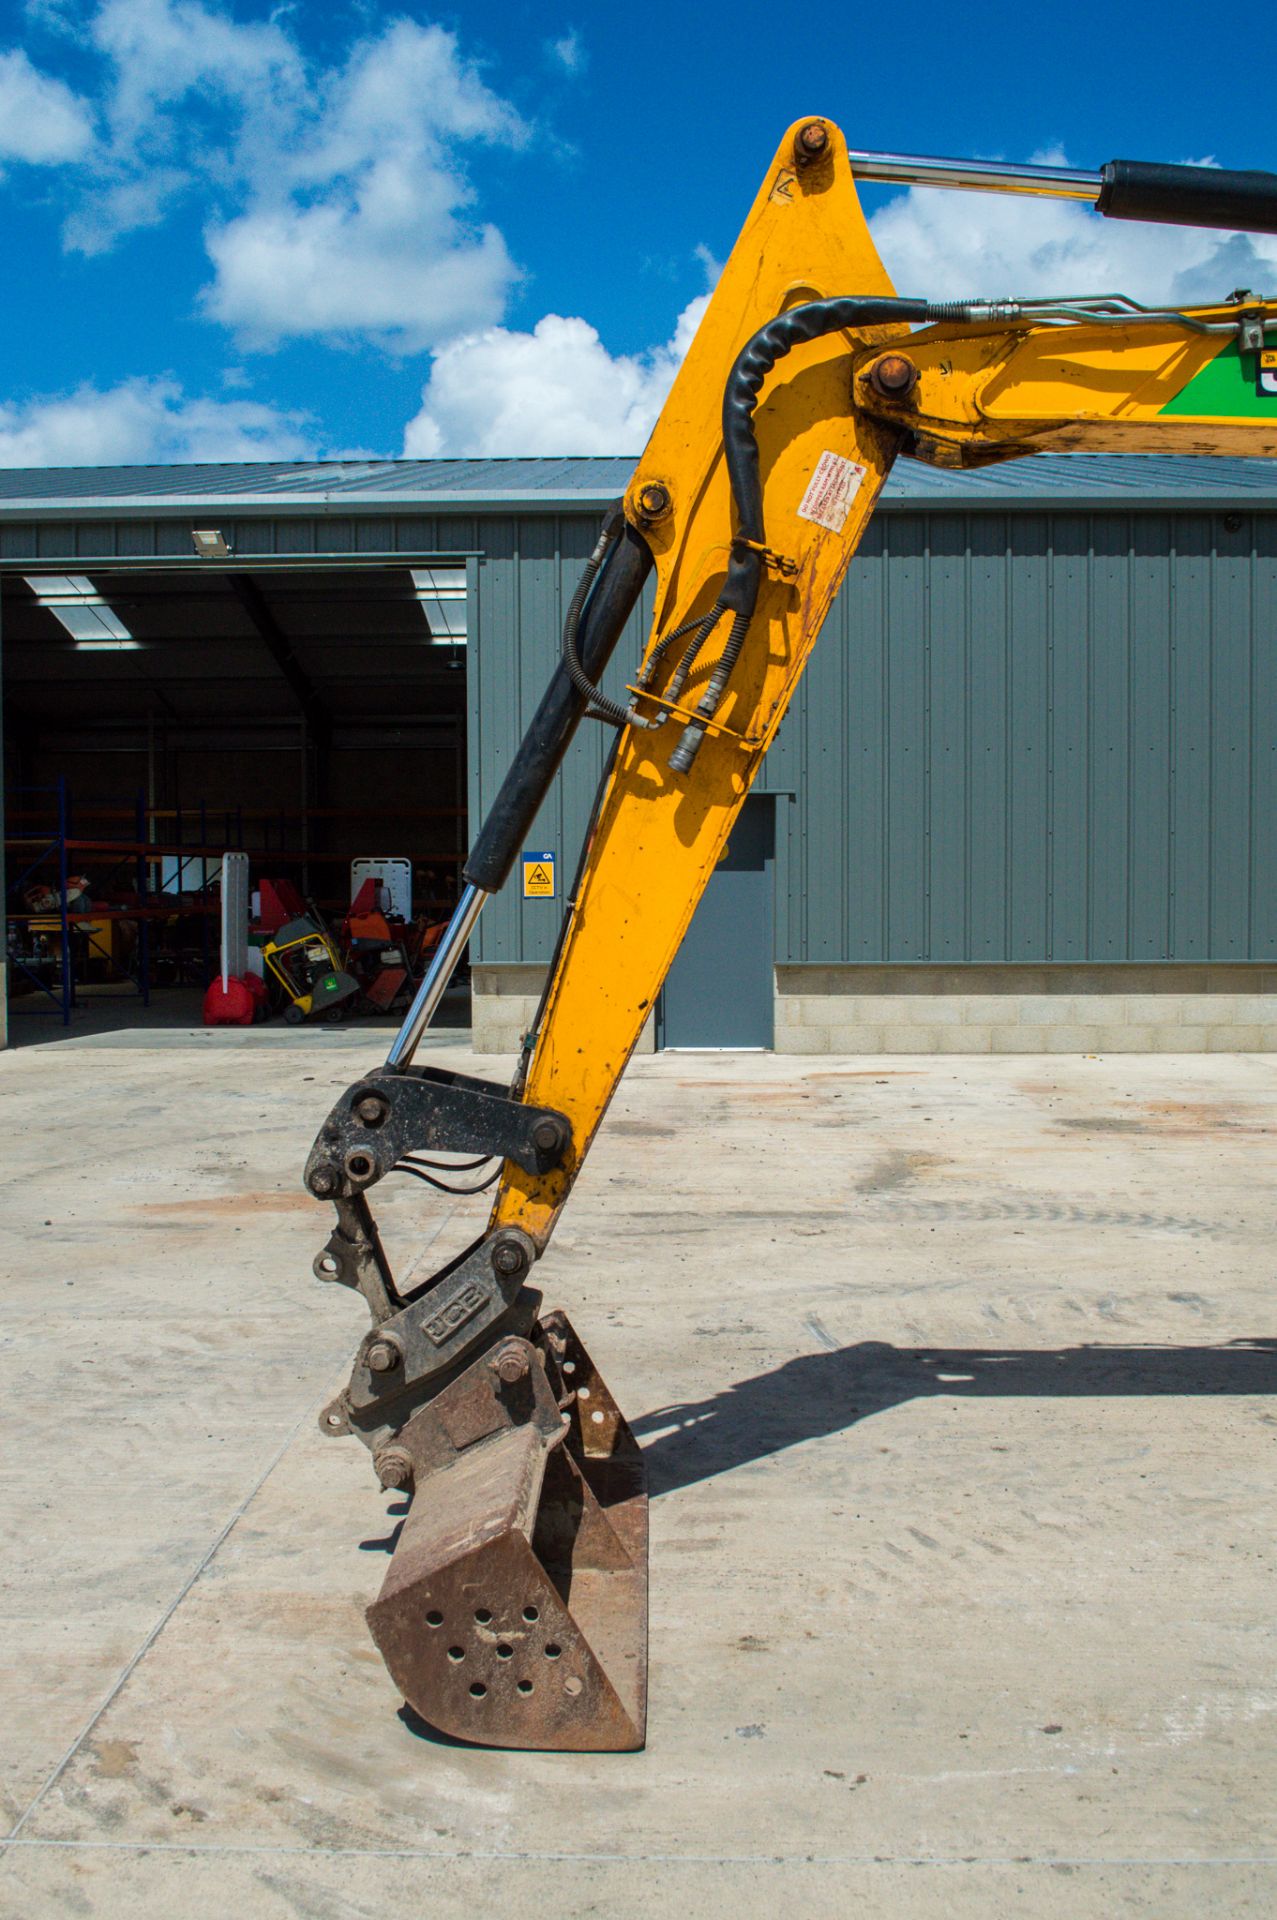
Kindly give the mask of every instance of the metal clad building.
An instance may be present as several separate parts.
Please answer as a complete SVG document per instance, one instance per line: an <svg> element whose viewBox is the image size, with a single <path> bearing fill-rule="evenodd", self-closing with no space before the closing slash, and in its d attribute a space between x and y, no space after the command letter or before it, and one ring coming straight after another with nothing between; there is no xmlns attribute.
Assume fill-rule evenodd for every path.
<svg viewBox="0 0 1277 1920"><path fill-rule="evenodd" d="M1277 841L1273 833L1277 712L1277 520L1183 513L952 512L882 516L858 557L769 766L770 782L794 789L777 959L789 962L1001 963L1260 960L1277 957Z"/></svg>
<svg viewBox="0 0 1277 1920"><path fill-rule="evenodd" d="M769 815L764 885L731 940L767 936L759 964L776 969L773 1031L743 1043L826 1049L1277 1045L1268 992L1277 980L1277 846L1273 832L1277 743L1277 462L1060 454L959 475L899 464L758 786ZM471 823L487 806L556 660L562 614L606 503L624 487L631 461L597 459L366 463L0 475L0 571L75 565L83 572L160 564L194 571L189 531L216 513L240 563L386 564L444 553L466 565L470 597L466 729ZM476 953L477 1028L501 1048L518 1040L552 946L559 909L510 889L485 914ZM559 905L569 880L610 734L585 725L531 840L560 859ZM617 690L633 675L651 610L646 606L620 645L608 678Z"/></svg>

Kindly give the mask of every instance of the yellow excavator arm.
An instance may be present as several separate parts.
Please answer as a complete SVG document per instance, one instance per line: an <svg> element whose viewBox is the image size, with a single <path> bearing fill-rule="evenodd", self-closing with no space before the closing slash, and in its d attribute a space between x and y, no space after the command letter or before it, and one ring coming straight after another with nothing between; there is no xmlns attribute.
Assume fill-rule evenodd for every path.
<svg viewBox="0 0 1277 1920"><path fill-rule="evenodd" d="M640 1453L617 1407L565 1316L546 1312L530 1279L786 708L897 456L960 469L1046 450L1087 449L1277 455L1277 303L1239 293L1216 307L1151 311L1120 295L944 303L897 295L876 252L856 194L856 177L1087 197L1112 216L1277 231L1277 176L1113 162L1100 176L855 154L829 121L803 120L782 141L621 505L609 518L565 618L562 661L468 859L459 908L385 1065L354 1085L328 1116L305 1167L308 1190L335 1204L338 1222L315 1271L362 1291L373 1316L347 1387L320 1416L324 1432L363 1438L383 1484L413 1493L411 1510L369 1623L395 1680L418 1713L455 1736L489 1745L613 1749L643 1744L646 1694L646 1493ZM578 723L587 714L615 729L615 739L538 1017L511 1088L412 1064L416 1047L486 899L504 883ZM367 1190L395 1171L441 1180L458 1162L437 1154L483 1156L499 1181L487 1231L460 1258L401 1292L378 1240ZM603 695L598 681L649 573L656 573L652 635L620 703Z"/></svg>

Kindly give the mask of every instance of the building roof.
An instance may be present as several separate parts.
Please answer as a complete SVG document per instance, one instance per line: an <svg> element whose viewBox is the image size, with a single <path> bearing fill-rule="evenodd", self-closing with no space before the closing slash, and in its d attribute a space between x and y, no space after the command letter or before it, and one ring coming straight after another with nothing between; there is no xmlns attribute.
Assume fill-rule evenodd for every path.
<svg viewBox="0 0 1277 1920"><path fill-rule="evenodd" d="M596 507L620 495L636 465L636 456L563 457L288 462L0 469L0 517L2 521L180 515L208 508L279 515L293 508L306 514L402 511L552 510ZM1277 459L1067 453L1030 456L974 471L952 472L905 460L896 463L881 504L897 508L938 504L975 508L1051 506L1165 507L1172 505L1277 505Z"/></svg>

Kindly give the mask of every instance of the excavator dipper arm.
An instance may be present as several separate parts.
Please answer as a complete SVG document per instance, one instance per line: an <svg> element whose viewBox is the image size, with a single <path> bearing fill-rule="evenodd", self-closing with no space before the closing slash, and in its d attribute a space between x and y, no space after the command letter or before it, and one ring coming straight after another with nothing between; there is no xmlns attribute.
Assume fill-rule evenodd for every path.
<svg viewBox="0 0 1277 1920"><path fill-rule="evenodd" d="M872 244L853 179L870 170L828 121L804 121L785 135L621 505L610 517L566 616L562 660L469 857L455 920L384 1067L354 1085L328 1116L305 1167L308 1190L335 1203L338 1222L315 1272L363 1292L373 1318L346 1389L320 1416L324 1432L363 1438L382 1482L414 1497L370 1625L393 1677L414 1709L450 1734L479 1744L580 1749L634 1748L644 1741L646 1682L646 1488L635 1440L570 1324L528 1283L786 708L898 454L961 468L1048 448L1107 447L1277 455L1277 377L1268 383L1277 306L1247 297L1192 313L1149 312L1116 295L1069 301L937 303L897 297ZM579 721L587 712L617 732L539 1014L511 1089L413 1064L414 1049L485 900L504 883ZM495 1159L501 1170L488 1230L458 1258L411 1290L400 1291L378 1237L366 1194L378 1180L439 1150ZM1171 204L1277 224L1277 180L1117 164L1111 213L1163 219ZM622 703L601 694L598 681L650 572L655 572L655 613L649 642Z"/></svg>

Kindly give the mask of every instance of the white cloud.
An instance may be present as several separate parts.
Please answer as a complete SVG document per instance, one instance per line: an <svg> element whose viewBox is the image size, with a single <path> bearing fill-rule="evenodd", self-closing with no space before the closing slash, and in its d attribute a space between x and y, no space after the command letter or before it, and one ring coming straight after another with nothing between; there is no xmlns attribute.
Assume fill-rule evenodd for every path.
<svg viewBox="0 0 1277 1920"><path fill-rule="evenodd" d="M89 107L63 83L39 72L21 50L0 53L0 160L15 160L36 164L56 164L77 160L86 153L94 138Z"/></svg>
<svg viewBox="0 0 1277 1920"><path fill-rule="evenodd" d="M209 225L205 238L217 275L205 298L205 311L258 346L298 335L363 335L400 351L420 351L498 319L518 272L496 227L465 219L469 190L455 160L458 141L519 142L524 132L518 117L462 58L452 34L402 20L354 49L345 67L330 77L322 101L288 152L272 154L270 168L255 171L255 203L242 215Z"/></svg>
<svg viewBox="0 0 1277 1920"><path fill-rule="evenodd" d="M495 327L452 343L438 353L422 395L422 408L405 429L405 456L622 454L641 451L708 302L708 294L698 297L680 314L674 335L665 346L643 355L612 355L586 320L547 314L529 334Z"/></svg>
<svg viewBox="0 0 1277 1920"><path fill-rule="evenodd" d="M100 91L104 136L85 161L78 200L63 229L70 249L100 254L132 230L161 223L184 202L196 205L214 277L202 295L203 311L259 350L289 338L370 339L393 350L416 352L499 320L518 271L496 226L472 219L463 153L475 143L518 145L527 133L515 110L490 89L451 32L394 17L328 67L308 65L286 15L249 23L204 0L101 0L89 24L88 40L105 65Z"/></svg>
<svg viewBox="0 0 1277 1920"><path fill-rule="evenodd" d="M271 345L288 336L363 334L397 350L420 351L501 310L515 271L499 232L490 226L463 242L418 228L415 235L377 221L358 207L326 207L261 211L209 232L207 243L218 276L203 302L207 315L235 329L246 349Z"/></svg>
<svg viewBox="0 0 1277 1920"><path fill-rule="evenodd" d="M63 228L67 248L91 255L105 252L131 231L160 223L194 190L241 193L252 164L286 141L308 94L305 64L297 47L275 23L237 22L229 13L193 0L100 0L82 36L103 64L99 89L103 133L88 160L78 200Z"/></svg>
<svg viewBox="0 0 1277 1920"><path fill-rule="evenodd" d="M1222 298L1240 284L1261 291L1277 288L1277 237L1229 235L1209 230L1106 220L1076 202L911 188L889 202L870 219L870 230L892 280L901 294L939 299L1124 292L1145 302L1203 303Z"/></svg>
<svg viewBox="0 0 1277 1920"><path fill-rule="evenodd" d="M104 390L87 384L66 395L37 397L22 403L0 404L0 467L238 461L314 457L314 443L305 417L246 400L225 401L186 396L177 381L163 377L128 381Z"/></svg>
<svg viewBox="0 0 1277 1920"><path fill-rule="evenodd" d="M89 28L92 43L110 62L112 73L107 102L108 117L118 138L151 139L176 133L179 128L157 125L158 109L178 104L193 93L260 108L270 99L295 97L305 84L304 64L296 46L275 22L238 22L227 12L206 7L197 0L102 0Z"/></svg>
<svg viewBox="0 0 1277 1920"><path fill-rule="evenodd" d="M569 74L575 76L584 72L589 60L578 29L572 28L559 37L547 43L546 51L552 61L559 65Z"/></svg>

